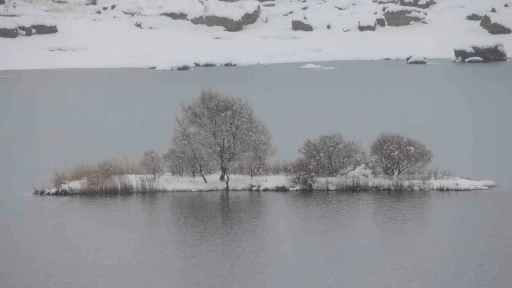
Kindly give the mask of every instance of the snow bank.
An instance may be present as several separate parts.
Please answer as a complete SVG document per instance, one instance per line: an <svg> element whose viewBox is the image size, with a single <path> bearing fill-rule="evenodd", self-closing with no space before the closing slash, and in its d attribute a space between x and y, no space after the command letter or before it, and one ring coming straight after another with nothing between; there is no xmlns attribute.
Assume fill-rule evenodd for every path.
<svg viewBox="0 0 512 288"><path fill-rule="evenodd" d="M134 67L143 68L165 64L173 67L185 64L200 63L236 63L242 65L343 60L405 59L408 55L417 54L432 59L453 57L453 47L479 42L502 42L506 48L512 47L512 37L508 35L491 35L475 22L466 20L465 16L476 11L486 11L493 18L500 18L499 22L512 20L512 8L503 8L503 0L476 1L472 0L461 0L441 1L427 10L390 4L376 4L393 0L354 0L298 1L276 0L274 8L261 6L260 15L256 22L236 33L225 33L222 28L203 25L194 25L189 21L155 18L165 13L186 14L188 19L210 14L221 15L238 19L258 5L257 1L244 1L232 3L222 3L218 1L205 1L207 10L196 0L103 0L97 5L86 6L84 0L67 0L68 4L56 4L49 0L26 1L10 0L0 8L0 15L19 15L36 19L55 19L59 32L49 37L19 37L15 40L0 38L0 70L74 68ZM386 13L384 7L389 11L407 11L386 17L387 27L380 27L371 33L359 33L358 28L359 21ZM314 30L307 33L294 32L291 28L293 17L301 18ZM85 51L50 52L49 47L83 47ZM0 17L0 25L12 27L13 17ZM408 25L428 19L428 24ZM115 9L101 10L105 6L117 5ZM136 21L142 23L143 30L134 26ZM496 7L499 13L489 13L491 7ZM103 11L100 16L95 14L99 10ZM235 7L226 10L221 7Z"/></svg>
<svg viewBox="0 0 512 288"><path fill-rule="evenodd" d="M484 62L484 59L483 59L479 57L471 57L469 58L468 58L464 61L467 63L480 63Z"/></svg>
<svg viewBox="0 0 512 288"><path fill-rule="evenodd" d="M4 19L4 17L0 17L0 29L16 29L17 27L17 25L13 22L7 19Z"/></svg>
<svg viewBox="0 0 512 288"><path fill-rule="evenodd" d="M363 167L351 172L346 176L327 178L319 178L313 184L313 189L321 191L328 190L446 190L454 191L477 190L488 190L496 185L491 181L477 181L453 177L435 180L395 180L380 178L373 178L370 171ZM109 179L107 184L110 188L114 187L132 192L150 192L154 191L167 192L206 191L223 191L227 185L218 179L219 175L206 175L208 183L204 183L201 177L180 177L165 173L153 181L152 175L130 175L116 176ZM237 191L246 190L269 191L277 191L300 190L304 188L293 185L290 177L283 175L259 176L252 177L244 175L232 175L229 182L230 190ZM62 195L88 193L98 193L95 187L93 187L85 180L72 181L58 187L36 191L35 194L42 195Z"/></svg>

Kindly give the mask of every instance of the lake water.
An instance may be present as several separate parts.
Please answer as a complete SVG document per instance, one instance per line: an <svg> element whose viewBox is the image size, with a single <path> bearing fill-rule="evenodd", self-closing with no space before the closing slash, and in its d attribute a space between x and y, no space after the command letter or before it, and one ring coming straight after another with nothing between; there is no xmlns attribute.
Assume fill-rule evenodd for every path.
<svg viewBox="0 0 512 288"><path fill-rule="evenodd" d="M0 71L0 287L414 287L508 287L512 281L512 227L507 221L512 218L512 176L510 171L512 148L512 62L483 65L458 65L443 60L437 65L406 66L403 61L352 61L324 63L337 69L318 71L299 69L303 64L197 69L185 72L162 72L139 69L98 69L39 71ZM104 159L114 155L134 158L151 148L164 153L168 147L179 105L198 95L200 89L211 87L248 99L273 133L280 159L294 159L303 140L326 132L339 131L367 147L379 133L388 131L401 132L424 142L435 154L434 164L464 176L496 181L501 186L492 191L449 193L430 192L414 193L253 193L249 192L217 193L174 193L145 196L101 198L73 197L38 197L30 195L33 186L48 185L53 170L79 161Z"/></svg>

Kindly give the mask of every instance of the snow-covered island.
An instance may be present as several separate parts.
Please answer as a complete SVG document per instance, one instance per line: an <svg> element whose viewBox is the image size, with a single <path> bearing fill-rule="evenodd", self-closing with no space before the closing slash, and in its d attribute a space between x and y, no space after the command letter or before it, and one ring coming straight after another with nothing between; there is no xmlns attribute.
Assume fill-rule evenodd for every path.
<svg viewBox="0 0 512 288"><path fill-rule="evenodd" d="M263 120L257 117L252 107L247 101L211 89L202 91L199 97L182 106L181 112L177 118L173 137L168 152L162 155L153 150L145 151L138 165L113 159L96 163L82 163L61 172L55 170L51 189L35 189L34 194L41 195L110 194L150 193L154 192L242 190L261 191L315 190L320 191L403 190L488 190L496 185L491 181L476 181L457 177L429 166L435 155L421 142L398 133L383 133L377 136L369 148L365 149L359 142L346 139L341 132L326 133L314 138L306 139L299 150L300 156L295 161L272 163L268 160L276 153L271 134Z"/></svg>
<svg viewBox="0 0 512 288"><path fill-rule="evenodd" d="M0 70L33 69L130 67L145 68L153 67L158 70L186 70L178 67L209 66L229 64L236 65L364 59L369 60L388 59L403 59L416 54L415 59L454 58L454 49L469 47L491 46L498 42L503 51L512 46L512 10L510 0L472 1L468 0L258 0L72 0L0 0ZM506 55L488 59L477 54L467 58L483 58L480 62L505 61Z"/></svg>

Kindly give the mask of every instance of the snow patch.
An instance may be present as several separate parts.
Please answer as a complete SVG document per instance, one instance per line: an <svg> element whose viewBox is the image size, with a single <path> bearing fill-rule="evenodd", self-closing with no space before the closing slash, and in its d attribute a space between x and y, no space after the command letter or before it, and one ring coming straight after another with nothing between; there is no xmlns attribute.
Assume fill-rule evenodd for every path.
<svg viewBox="0 0 512 288"><path fill-rule="evenodd" d="M308 64L307 64L300 67L300 68L305 69L317 69L322 68L322 66L314 64L310 64L312 63Z"/></svg>

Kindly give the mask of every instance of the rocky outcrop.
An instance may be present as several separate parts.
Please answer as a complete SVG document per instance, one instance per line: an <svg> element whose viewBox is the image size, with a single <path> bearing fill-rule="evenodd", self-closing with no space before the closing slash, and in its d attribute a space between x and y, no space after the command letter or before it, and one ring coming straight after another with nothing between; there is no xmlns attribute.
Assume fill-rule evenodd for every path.
<svg viewBox="0 0 512 288"><path fill-rule="evenodd" d="M476 57L483 59L483 62L490 62L505 61L507 60L507 56L505 48L500 43L495 45L473 45L468 47L458 48L454 49L455 58L460 61L464 62L468 59Z"/></svg>
<svg viewBox="0 0 512 288"><path fill-rule="evenodd" d="M385 27L386 25L386 21L384 17L385 16L379 16L381 17L377 17L376 22L379 27Z"/></svg>
<svg viewBox="0 0 512 288"><path fill-rule="evenodd" d="M242 16L240 20L235 20L227 17L212 15L206 15L194 18L189 20L194 24L199 25L205 25L210 27L214 26L218 26L225 27L226 31L235 32L243 30L243 26L253 24L256 22L260 15L260 7L258 6L256 10L251 13L247 13Z"/></svg>
<svg viewBox="0 0 512 288"><path fill-rule="evenodd" d="M297 31L304 31L309 32L314 30L312 26L304 21L300 20L293 20L292 23L292 30Z"/></svg>
<svg viewBox="0 0 512 288"><path fill-rule="evenodd" d="M481 21L483 17L483 16L476 13L472 13L466 16L467 21L468 20L473 21Z"/></svg>
<svg viewBox="0 0 512 288"><path fill-rule="evenodd" d="M480 26L484 28L486 30L491 34L495 35L500 34L511 34L512 32L511 28L507 27L504 25L493 20L489 15L485 15L482 19L480 23Z"/></svg>
<svg viewBox="0 0 512 288"><path fill-rule="evenodd" d="M16 28L0 28L0 38L16 38L18 35L18 29Z"/></svg>
<svg viewBox="0 0 512 288"><path fill-rule="evenodd" d="M406 63L409 64L427 64L427 60L423 57L419 56L410 56L406 58Z"/></svg>
<svg viewBox="0 0 512 288"><path fill-rule="evenodd" d="M400 0L399 4L402 6L413 7L417 8L426 9L435 4L437 3L433 0Z"/></svg>
<svg viewBox="0 0 512 288"><path fill-rule="evenodd" d="M20 17L13 20L17 25L19 30L19 34L25 36L52 34L57 33L58 31L57 25L51 21L34 19L26 17Z"/></svg>
<svg viewBox="0 0 512 288"><path fill-rule="evenodd" d="M359 21L358 28L358 30L362 32L365 31L375 31L377 26L377 24L375 20L374 19L373 23L363 22Z"/></svg>
<svg viewBox="0 0 512 288"><path fill-rule="evenodd" d="M388 26L405 26L410 25L413 23L426 23L425 20L427 13L419 9L402 7L398 8L393 6L389 7L383 7L383 13L384 17Z"/></svg>
<svg viewBox="0 0 512 288"><path fill-rule="evenodd" d="M161 16L169 17L170 18L174 20L186 20L188 19L188 15L184 13L180 12L165 12L167 13L162 13Z"/></svg>
<svg viewBox="0 0 512 288"><path fill-rule="evenodd" d="M0 37L3 38L16 38L18 35L18 30L17 25L9 20L5 19L2 17L0 17Z"/></svg>

